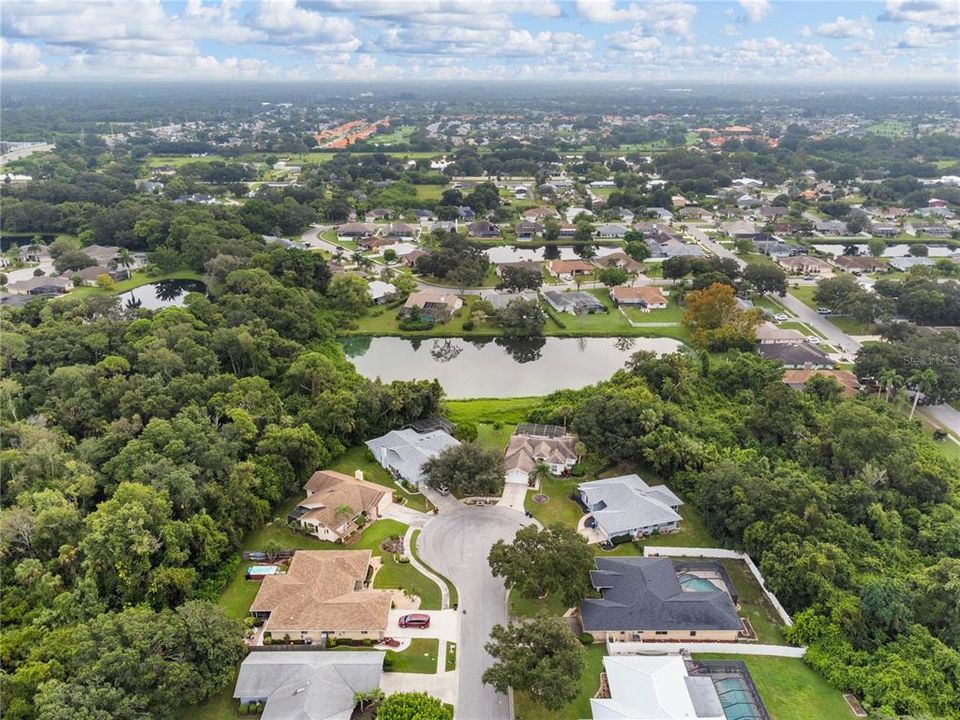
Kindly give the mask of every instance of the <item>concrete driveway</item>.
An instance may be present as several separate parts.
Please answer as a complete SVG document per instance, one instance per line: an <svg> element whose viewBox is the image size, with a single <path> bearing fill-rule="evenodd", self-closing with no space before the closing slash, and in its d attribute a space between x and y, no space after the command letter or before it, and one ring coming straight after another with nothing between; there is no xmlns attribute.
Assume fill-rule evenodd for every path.
<svg viewBox="0 0 960 720"><path fill-rule="evenodd" d="M506 592L502 580L492 577L487 562L490 547L499 539L510 541L521 527L529 523L524 516L512 509L501 507L476 507L440 513L424 527L418 545L423 560L453 581L458 590L461 613L458 652L459 689L455 716L469 720L514 720L509 698L482 683L483 671L492 664L492 659L484 648L494 624L507 624Z"/></svg>
<svg viewBox="0 0 960 720"><path fill-rule="evenodd" d="M386 636L398 638L433 638L453 642L457 641L459 633L460 615L457 611L451 610L428 611L422 610L413 611L398 609L392 609L389 614ZM412 612L429 615L431 619L430 628L399 628L399 618Z"/></svg>
<svg viewBox="0 0 960 720"><path fill-rule="evenodd" d="M524 513L524 503L528 487L527 485L523 484L506 483L501 498L497 503L497 507L503 507L519 511Z"/></svg>

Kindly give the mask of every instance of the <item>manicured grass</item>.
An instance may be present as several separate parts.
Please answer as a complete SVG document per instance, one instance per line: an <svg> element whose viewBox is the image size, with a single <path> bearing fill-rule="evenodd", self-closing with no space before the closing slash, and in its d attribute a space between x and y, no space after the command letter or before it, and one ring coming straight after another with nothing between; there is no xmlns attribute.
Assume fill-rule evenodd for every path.
<svg viewBox="0 0 960 720"><path fill-rule="evenodd" d="M590 699L595 695L600 685L600 675L603 669L602 662L605 651L604 644L595 644L584 649L584 670L578 682L579 691L577 697L565 707L557 711L548 710L535 702L524 692L515 692L514 696L515 720L580 720L591 717Z"/></svg>
<svg viewBox="0 0 960 720"><path fill-rule="evenodd" d="M644 545L670 547L717 547L718 543L709 533L699 514L692 504L686 504L680 508L679 512L682 518L679 531L672 533L654 536L645 539Z"/></svg>
<svg viewBox="0 0 960 720"><path fill-rule="evenodd" d="M445 671L450 672L456 669L457 649L456 643L448 642L445 660Z"/></svg>
<svg viewBox="0 0 960 720"><path fill-rule="evenodd" d="M391 672L435 674L437 669L437 658L439 650L439 640L435 638L414 638L407 649L401 652L387 651L386 656L386 662Z"/></svg>
<svg viewBox="0 0 960 720"><path fill-rule="evenodd" d="M696 654L695 659L741 660L745 662L767 710L773 720L850 720L853 716L840 692L830 687L826 681L805 664L802 659L759 656L737 656L714 654Z"/></svg>
<svg viewBox="0 0 960 720"><path fill-rule="evenodd" d="M416 529L411 534L410 546L408 550L416 559L421 564L427 568L444 582L448 591L450 606L455 608L458 604L458 592L454 583L433 568L422 559L417 549L417 542L422 530Z"/></svg>
<svg viewBox="0 0 960 720"><path fill-rule="evenodd" d="M839 328L842 332L853 335L864 335L873 334L873 329L870 325L857 322L851 318L838 315L830 315L827 319ZM789 293L810 307L815 309L818 307L814 298L815 286L808 285L790 287Z"/></svg>
<svg viewBox="0 0 960 720"><path fill-rule="evenodd" d="M261 581L246 580L246 570L253 563L241 560L232 579L218 600L218 603L229 617L242 620L249 616L249 611L259 589Z"/></svg>
<svg viewBox="0 0 960 720"><path fill-rule="evenodd" d="M516 426L512 424L504 425L497 430L493 424L484 423L477 426L478 433L476 442L483 447L495 450L501 453L505 451L510 438L514 431Z"/></svg>
<svg viewBox="0 0 960 720"><path fill-rule="evenodd" d="M426 610L441 610L441 595L440 588L429 578L424 575L409 562L403 563L397 562L393 555L386 553L381 555L382 565L375 576L373 586L378 589L404 589L408 595L415 595L421 598L420 608Z"/></svg>
<svg viewBox="0 0 960 720"><path fill-rule="evenodd" d="M686 310L673 302L668 302L667 307L663 309L655 310L644 312L636 308L628 307L623 310L632 321L639 323L661 323L665 322L680 323Z"/></svg>
<svg viewBox="0 0 960 720"><path fill-rule="evenodd" d="M446 416L453 422L457 423L468 422L493 424L499 422L504 425L521 423L525 421L530 410L538 405L543 398L535 397L499 398L492 398L461 400L446 400L443 404Z"/></svg>
<svg viewBox="0 0 960 720"><path fill-rule="evenodd" d="M551 478L542 481L539 492L528 492L524 504L526 510L545 526L558 523L575 528L583 513L581 507L575 502L569 498L570 494L576 492L577 485L586 478ZM543 504L537 503L532 499L538 494L543 494L549 496L549 501Z"/></svg>
<svg viewBox="0 0 960 720"><path fill-rule="evenodd" d="M265 544L274 539L284 549L367 549L373 550L375 555L379 553L379 543L393 535L403 535L407 525L391 519L380 519L364 529L360 539L356 542L347 546L321 540L276 524L272 522L262 528L247 535L243 540L242 550L262 550ZM274 512L274 517L283 520L302 498L298 496L288 501Z"/></svg>
<svg viewBox="0 0 960 720"><path fill-rule="evenodd" d="M395 502L401 502L412 509L427 513L432 510L432 504L421 494L407 492L395 482L390 474L380 465L367 457L367 448L363 446L357 446L347 450L344 454L330 464L329 469L353 476L356 470L362 470L365 480L379 484L393 490Z"/></svg>
<svg viewBox="0 0 960 720"><path fill-rule="evenodd" d="M148 158L147 163L149 167L171 166L177 168L190 163L204 162L225 161L226 159L220 155L209 155L202 157L192 157L188 155L182 156L175 156L166 155L162 156L155 156Z"/></svg>
<svg viewBox="0 0 960 720"><path fill-rule="evenodd" d="M732 580L737 591L740 611L751 623L760 643L776 645L787 644L783 632L783 623L770 604L759 585L746 566L744 562L732 559L722 559L721 562Z"/></svg>
<svg viewBox="0 0 960 720"><path fill-rule="evenodd" d="M441 185L416 185L415 187L416 193L417 200L439 200L446 187Z"/></svg>
<svg viewBox="0 0 960 720"><path fill-rule="evenodd" d="M551 594L544 598L525 598L515 591L511 591L508 601L509 613L512 618L529 618L537 616L561 617L569 608L557 594Z"/></svg>

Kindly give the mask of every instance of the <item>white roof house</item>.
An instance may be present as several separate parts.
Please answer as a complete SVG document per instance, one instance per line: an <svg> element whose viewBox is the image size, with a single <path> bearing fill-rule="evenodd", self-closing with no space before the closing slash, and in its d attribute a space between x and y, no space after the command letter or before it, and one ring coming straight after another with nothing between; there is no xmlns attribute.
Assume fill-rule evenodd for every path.
<svg viewBox="0 0 960 720"><path fill-rule="evenodd" d="M379 302L388 296L397 293L397 288L392 284L377 280L368 282L371 299L375 302Z"/></svg>
<svg viewBox="0 0 960 720"><path fill-rule="evenodd" d="M593 720L725 720L724 711L712 680L708 677L692 677L688 675L683 658L678 655L659 656L609 656L602 658L610 697L595 697L590 700Z"/></svg>
<svg viewBox="0 0 960 720"><path fill-rule="evenodd" d="M634 474L581 483L578 488L581 500L596 522L596 527L608 540L626 535L647 535L655 531L669 532L677 529L681 517L677 511L683 502L665 485L650 486Z"/></svg>
<svg viewBox="0 0 960 720"><path fill-rule="evenodd" d="M424 477L422 467L426 461L435 457L445 449L459 445L459 441L443 430L437 430L425 433L421 433L409 428L390 432L383 436L365 442L379 464L396 476L417 486Z"/></svg>
<svg viewBox="0 0 960 720"><path fill-rule="evenodd" d="M380 651L310 652L272 651L250 653L242 663L233 695L242 702L265 702L261 720L349 720L355 707L355 693L373 691L379 687L385 653Z"/></svg>

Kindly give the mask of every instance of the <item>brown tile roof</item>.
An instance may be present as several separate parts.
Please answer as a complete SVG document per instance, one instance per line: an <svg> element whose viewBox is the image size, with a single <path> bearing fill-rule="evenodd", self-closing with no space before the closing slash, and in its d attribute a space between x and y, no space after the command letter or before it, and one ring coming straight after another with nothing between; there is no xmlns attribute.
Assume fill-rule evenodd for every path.
<svg viewBox="0 0 960 720"><path fill-rule="evenodd" d="M304 487L308 494L307 498L298 505L310 509L298 519L316 521L335 532L338 527L343 524L344 519L337 516L337 509L343 505L349 506L353 511L353 515L348 520L377 506L389 490L382 486L333 471L317 471L307 482Z"/></svg>
<svg viewBox="0 0 960 720"><path fill-rule="evenodd" d="M784 371L783 382L788 385L795 387L805 385L810 378L816 375L821 375L834 378L843 388L842 395L847 396L854 395L860 388L860 382L852 372L845 370L803 369L788 369Z"/></svg>
<svg viewBox="0 0 960 720"><path fill-rule="evenodd" d="M264 624L264 629L273 633L298 633L303 630L314 631L381 633L386 629L391 600L390 592L367 589L363 587L371 557L371 550L317 551L300 550L296 552L285 575L272 575L264 578L251 608L251 612L269 612L270 616Z"/></svg>
<svg viewBox="0 0 960 720"><path fill-rule="evenodd" d="M549 263L549 267L552 272L557 275L568 274L575 272L584 272L588 273L594 271L594 266L583 260L556 260Z"/></svg>
<svg viewBox="0 0 960 720"><path fill-rule="evenodd" d="M633 287L619 286L611 288L610 294L618 301L624 301L639 300L648 305L664 304L668 301L658 288L654 287Z"/></svg>
<svg viewBox="0 0 960 720"><path fill-rule="evenodd" d="M507 447L505 459L505 471L519 469L529 473L533 470L538 460L543 460L549 464L564 464L568 458L577 458L574 448L578 438L574 435L566 435L554 438L526 435L513 435Z"/></svg>

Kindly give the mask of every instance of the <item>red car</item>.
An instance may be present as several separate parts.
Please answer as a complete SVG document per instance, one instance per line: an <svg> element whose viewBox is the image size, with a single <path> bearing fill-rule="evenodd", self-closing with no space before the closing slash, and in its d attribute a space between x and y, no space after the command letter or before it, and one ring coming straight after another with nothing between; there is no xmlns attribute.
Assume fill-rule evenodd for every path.
<svg viewBox="0 0 960 720"><path fill-rule="evenodd" d="M402 616L399 620L399 624L400 628L428 628L430 625L430 615L419 613L415 613Z"/></svg>

